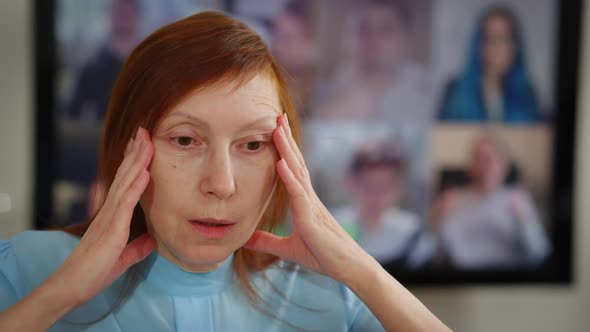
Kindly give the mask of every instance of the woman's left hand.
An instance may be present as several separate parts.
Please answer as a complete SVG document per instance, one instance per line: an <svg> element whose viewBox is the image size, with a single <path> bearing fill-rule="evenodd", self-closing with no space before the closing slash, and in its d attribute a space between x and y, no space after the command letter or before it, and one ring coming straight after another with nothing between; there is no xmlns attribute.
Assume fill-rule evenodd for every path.
<svg viewBox="0 0 590 332"><path fill-rule="evenodd" d="M348 286L369 308L387 331L450 331L447 327L439 320L417 299L388 273L346 233L321 202L313 190L308 171L301 153L293 138L285 116L278 119L278 127L273 133L273 139L281 157L277 165L278 172L288 191L294 225L293 233L287 237L280 237L264 231L256 231L244 247L275 255L283 259L294 262L326 275Z"/></svg>
<svg viewBox="0 0 590 332"><path fill-rule="evenodd" d="M294 229L291 235L287 237L282 237L263 231L256 231L245 245L247 248L275 255L283 259L294 262L331 277L346 284L345 278L350 277L350 263L371 260L373 259L350 237L329 212L317 196L312 187L310 176L304 161L302 154L293 138L286 116L282 115L278 121L278 125L273 134L273 139L281 157L277 165L278 172L287 189L294 222Z"/></svg>

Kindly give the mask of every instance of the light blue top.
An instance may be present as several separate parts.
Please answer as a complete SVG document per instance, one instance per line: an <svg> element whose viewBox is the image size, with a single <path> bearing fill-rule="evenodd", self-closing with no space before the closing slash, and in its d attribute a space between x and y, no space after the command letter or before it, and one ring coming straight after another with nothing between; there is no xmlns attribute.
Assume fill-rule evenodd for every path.
<svg viewBox="0 0 590 332"><path fill-rule="evenodd" d="M109 313L127 283L123 276L110 287L89 302L70 313L54 325L50 331L279 331L383 331L382 326L369 310L347 287L331 279L298 266L281 261L262 272L254 273L251 278L262 299L261 308L257 308L250 303L234 278L231 255L217 270L207 273L189 273L155 253L125 274L138 276L139 283L129 296ZM52 274L67 257L80 240L64 232L52 231L26 231L7 241L0 241L0 313L28 294ZM104 319L93 322L107 313Z"/></svg>

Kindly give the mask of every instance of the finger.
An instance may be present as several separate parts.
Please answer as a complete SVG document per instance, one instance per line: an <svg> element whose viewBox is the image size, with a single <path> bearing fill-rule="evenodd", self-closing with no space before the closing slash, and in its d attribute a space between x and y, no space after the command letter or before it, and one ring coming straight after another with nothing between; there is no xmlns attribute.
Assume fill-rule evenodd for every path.
<svg viewBox="0 0 590 332"><path fill-rule="evenodd" d="M277 130L273 133L273 137L275 144L280 155L287 163L291 169L300 169L300 164L292 150L290 145L287 140L285 131L280 125Z"/></svg>
<svg viewBox="0 0 590 332"><path fill-rule="evenodd" d="M298 179L302 187L309 192L313 191L310 177L309 172L305 164L301 159L297 157L293 150L293 149L297 149L299 151L295 143L293 146L283 143L284 145L288 146L284 148L286 158L282 158L286 160L286 164L290 170L293 175ZM284 137L281 139L285 139Z"/></svg>
<svg viewBox="0 0 590 332"><path fill-rule="evenodd" d="M125 151L125 155L128 155L132 150L138 146L139 146L141 135L142 128L140 125L137 130L135 135L132 137L131 137L130 141L129 141Z"/></svg>
<svg viewBox="0 0 590 332"><path fill-rule="evenodd" d="M128 189L138 176L142 170L146 170L150 162L153 157L154 152L154 148L152 143L144 139L137 152L134 154L132 162L129 164L128 169L122 171L121 176L119 188L119 192L123 193Z"/></svg>
<svg viewBox="0 0 590 332"><path fill-rule="evenodd" d="M129 154L132 150L135 145L135 141L134 138L131 138L128 143L125 150L124 155L125 156L129 155Z"/></svg>
<svg viewBox="0 0 590 332"><path fill-rule="evenodd" d="M141 196L149 183L150 179L150 173L144 169L127 190L121 195L108 194L107 201L99 213L103 218L96 218L95 222L91 223L91 227L95 224L99 227L108 227L108 232L119 231L128 231L133 214Z"/></svg>
<svg viewBox="0 0 590 332"><path fill-rule="evenodd" d="M296 156L300 163L302 167L306 167L305 165L305 161L301 152L301 151L292 134L291 128L289 124L287 115L285 113L283 116L282 125L284 129L286 134L287 140L292 150Z"/></svg>
<svg viewBox="0 0 590 332"><path fill-rule="evenodd" d="M268 232L256 230L253 234L243 247L260 252L277 256L284 259L292 260L291 254L291 249L288 242L288 238L281 237Z"/></svg>
<svg viewBox="0 0 590 332"><path fill-rule="evenodd" d="M285 112L282 117L282 124L285 126L287 134L291 136L292 136L291 128L289 122L287 114Z"/></svg>
<svg viewBox="0 0 590 332"><path fill-rule="evenodd" d="M145 259L156 247L156 241L151 235L147 234L143 234L128 244L127 245L121 254L118 260L113 268L112 273L115 280L117 278L133 265Z"/></svg>
<svg viewBox="0 0 590 332"><path fill-rule="evenodd" d="M107 201L98 213L97 216L90 225L89 229L83 236L105 237L107 243L110 240L116 241L117 237L113 237L112 234L125 234L126 239L129 233L129 229L133 214L141 196L149 183L150 179L150 174L147 170L143 170L126 193L120 197L115 197L111 194L107 197ZM91 241L94 242L103 242L101 241Z"/></svg>
<svg viewBox="0 0 590 332"><path fill-rule="evenodd" d="M284 130L287 142L289 146L294 159L298 162L294 163L289 163L289 166L293 172L302 182L307 190L313 190L308 170L304 159L300 149L293 137L288 123L288 119L285 113L279 124Z"/></svg>
<svg viewBox="0 0 590 332"><path fill-rule="evenodd" d="M134 183L141 172L146 169L153 157L154 151L153 144L142 138L138 138L142 140L142 142L136 152L129 156L130 161L126 166L122 165L113 183L113 195L116 200L119 200L127 195L127 192L132 184Z"/></svg>
<svg viewBox="0 0 590 332"><path fill-rule="evenodd" d="M283 158L277 164L277 170L289 194L289 198L292 204L297 204L297 201L301 199L305 199L306 195L304 188L300 182L295 176Z"/></svg>
<svg viewBox="0 0 590 332"><path fill-rule="evenodd" d="M150 175L148 171L144 169L132 184L122 197L120 197L117 203L117 206L114 217L115 224L120 225L120 227L128 227L135 208L138 203L141 196L149 183L150 179ZM128 222L118 222L120 220L124 220Z"/></svg>
<svg viewBox="0 0 590 332"><path fill-rule="evenodd" d="M125 174L130 165L131 164L135 154L141 146L142 141L140 138L139 140L142 127L139 127L137 131L135 136L131 139L127 146L123 159L116 172L115 177L112 184L111 183L111 188L118 188L119 186L118 184L121 179L121 174Z"/></svg>
<svg viewBox="0 0 590 332"><path fill-rule="evenodd" d="M122 164L117 173L110 189L104 206L106 209L99 211L107 214L105 218L99 218L105 221L98 224L115 225L119 228L123 229L127 229L135 208L142 194L149 182L150 176L146 168L153 155L153 147L150 142L147 142L141 137L143 128L140 128L135 140L135 144L139 144L131 154L124 161L129 169L125 170L125 165ZM142 146L140 140L144 142Z"/></svg>
<svg viewBox="0 0 590 332"><path fill-rule="evenodd" d="M121 173L125 173L128 169L132 167L138 159L138 155L141 155L146 145L152 145L150 140L149 135L146 130L140 127L138 132L134 140L134 146L132 149L132 153L124 158L121 164L120 169Z"/></svg>

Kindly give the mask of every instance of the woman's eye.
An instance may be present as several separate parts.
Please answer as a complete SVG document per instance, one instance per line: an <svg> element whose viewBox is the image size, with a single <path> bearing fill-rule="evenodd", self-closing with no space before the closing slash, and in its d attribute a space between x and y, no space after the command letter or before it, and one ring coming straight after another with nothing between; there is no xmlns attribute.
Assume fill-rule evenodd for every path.
<svg viewBox="0 0 590 332"><path fill-rule="evenodd" d="M186 136L179 136L181 137L177 137L173 138L173 142L174 141L179 145L185 147L190 146L194 141L194 139L190 137Z"/></svg>
<svg viewBox="0 0 590 332"><path fill-rule="evenodd" d="M249 151L256 151L260 149L264 144L264 142L260 141L253 141L245 144L246 149Z"/></svg>

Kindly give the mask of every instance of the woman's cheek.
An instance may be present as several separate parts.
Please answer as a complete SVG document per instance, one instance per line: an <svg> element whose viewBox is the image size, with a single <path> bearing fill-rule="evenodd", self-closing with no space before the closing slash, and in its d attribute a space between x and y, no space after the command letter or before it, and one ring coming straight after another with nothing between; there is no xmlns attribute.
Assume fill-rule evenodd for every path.
<svg viewBox="0 0 590 332"><path fill-rule="evenodd" d="M162 168L166 171L173 171L177 174L192 172L190 171L199 166L203 163L204 159L202 155L195 151L187 149L185 150L173 147L168 144L161 144L157 149L153 160L157 160L159 165L163 166Z"/></svg>
<svg viewBox="0 0 590 332"><path fill-rule="evenodd" d="M186 179L188 172L186 169L186 158L184 158L180 155L167 153L164 149L159 149L156 147L155 153L150 168L151 182L146 191L153 198L157 198L161 200L172 195L177 195L181 192L180 189L182 185L186 184Z"/></svg>
<svg viewBox="0 0 590 332"><path fill-rule="evenodd" d="M246 163L234 168L239 168L240 172L237 178L238 183L242 183L237 187L248 188L248 193L258 193L255 195L248 195L249 204L255 209L257 214L262 209L272 193L272 190L279 177L275 167L275 161L271 158L267 158L257 162Z"/></svg>
<svg viewBox="0 0 590 332"><path fill-rule="evenodd" d="M249 158L240 159L234 162L234 173L241 177L245 177L254 182L261 183L272 182L273 178L278 175L275 168L275 165L278 160L272 154L268 153L267 154L263 154Z"/></svg>

